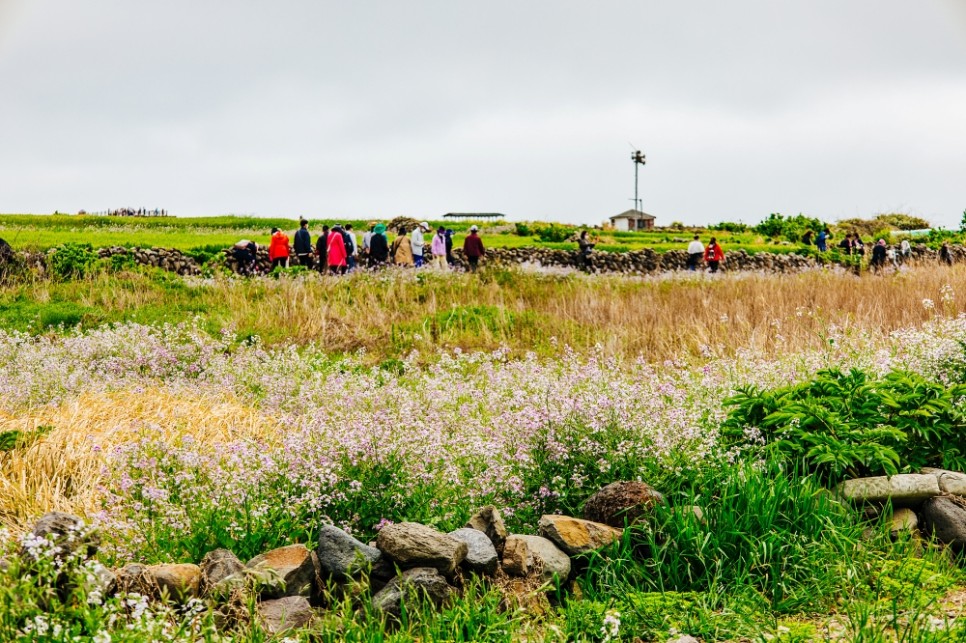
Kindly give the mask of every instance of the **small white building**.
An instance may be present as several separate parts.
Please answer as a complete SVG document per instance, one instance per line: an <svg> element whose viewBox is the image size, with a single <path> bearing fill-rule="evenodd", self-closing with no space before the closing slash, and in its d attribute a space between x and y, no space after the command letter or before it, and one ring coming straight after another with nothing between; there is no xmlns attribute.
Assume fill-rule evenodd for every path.
<svg viewBox="0 0 966 643"><path fill-rule="evenodd" d="M651 230L654 226L655 216L645 213L636 209L632 209L620 214L610 217L610 221L615 230L620 231L630 231Z"/></svg>

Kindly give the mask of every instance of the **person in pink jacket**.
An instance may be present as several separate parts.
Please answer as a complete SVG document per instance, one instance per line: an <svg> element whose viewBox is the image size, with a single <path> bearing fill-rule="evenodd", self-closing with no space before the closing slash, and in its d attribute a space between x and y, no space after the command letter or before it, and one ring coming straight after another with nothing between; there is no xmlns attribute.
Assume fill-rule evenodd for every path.
<svg viewBox="0 0 966 643"><path fill-rule="evenodd" d="M329 234L327 241L327 262L331 273L336 274L342 274L346 272L347 262L347 254L341 226L337 225L332 228Z"/></svg>
<svg viewBox="0 0 966 643"><path fill-rule="evenodd" d="M433 238L431 245L432 266L440 270L447 270L448 266L446 258L446 247L445 228L440 226Z"/></svg>

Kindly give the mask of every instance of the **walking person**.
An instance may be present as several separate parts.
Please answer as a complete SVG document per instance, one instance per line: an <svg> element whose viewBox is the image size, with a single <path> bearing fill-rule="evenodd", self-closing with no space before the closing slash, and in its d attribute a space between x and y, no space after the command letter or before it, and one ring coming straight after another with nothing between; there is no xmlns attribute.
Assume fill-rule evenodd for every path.
<svg viewBox="0 0 966 643"><path fill-rule="evenodd" d="M289 237L283 232L277 228L272 228L271 238L269 248L269 258L271 262L271 269L273 270L278 267L287 267L290 254Z"/></svg>
<svg viewBox="0 0 966 643"><path fill-rule="evenodd" d="M452 254L453 248L453 240L454 230L448 228L445 233L446 253L446 260L448 265L451 266L455 265L456 261L454 255Z"/></svg>
<svg viewBox="0 0 966 643"><path fill-rule="evenodd" d="M369 268L375 268L380 267L386 264L389 258L389 244L385 233L387 228L382 224L378 224L373 227L373 231L369 238L368 263Z"/></svg>
<svg viewBox="0 0 966 643"><path fill-rule="evenodd" d="M878 272L885 267L887 256L886 244L884 239L879 239L873 247L871 257L870 266L874 272Z"/></svg>
<svg viewBox="0 0 966 643"><path fill-rule="evenodd" d="M345 223L343 235L344 238L347 256L347 269L350 271L356 267L357 263L357 258L359 253L358 246L358 241L351 223Z"/></svg>
<svg viewBox="0 0 966 643"><path fill-rule="evenodd" d="M842 241L838 244L843 254L848 255L852 255L854 250L854 245L850 234L846 234Z"/></svg>
<svg viewBox="0 0 966 643"><path fill-rule="evenodd" d="M469 230L469 234L464 241L463 250L464 255L467 259L471 272L477 272L480 259L485 256L485 249L482 241L478 234L478 226L472 225Z"/></svg>
<svg viewBox="0 0 966 643"><path fill-rule="evenodd" d="M304 219L300 219L300 229L295 233L294 240L294 249L298 260L301 266L311 269L313 265L313 250L310 233L307 229L308 222Z"/></svg>
<svg viewBox="0 0 966 643"><path fill-rule="evenodd" d="M347 262L346 242L343 236L343 228L339 225L335 225L330 232L327 241L327 262L330 273L335 274L344 274L346 270Z"/></svg>
<svg viewBox="0 0 966 643"><path fill-rule="evenodd" d="M446 259L446 247L445 228L440 226L433 238L431 244L432 266L439 270L444 271L448 269L448 265Z"/></svg>
<svg viewBox="0 0 966 643"><path fill-rule="evenodd" d="M699 263L702 261L704 255L705 249L704 245L701 242L698 234L695 234L693 239L689 244L687 248L688 259L687 264L689 271L696 271Z"/></svg>
<svg viewBox="0 0 966 643"><path fill-rule="evenodd" d="M412 250L411 240L407 233L405 227L399 227L398 234L391 247L390 258L395 265L406 267L410 267L414 266L414 256Z"/></svg>
<svg viewBox="0 0 966 643"><path fill-rule="evenodd" d="M322 232L318 238L316 244L316 252L319 274L324 274L328 271L327 255L329 228L327 225L323 225Z"/></svg>
<svg viewBox="0 0 966 643"><path fill-rule="evenodd" d="M587 230L583 230L578 239L578 247L581 265L582 269L586 272L591 272L592 266L592 262L591 258L593 250L596 244L592 243L589 238Z"/></svg>
<svg viewBox="0 0 966 643"><path fill-rule="evenodd" d="M720 264L724 259L724 255L723 251L717 242L715 237L712 237L704 253L704 258L708 266L711 273L716 273L719 269Z"/></svg>
<svg viewBox="0 0 966 643"><path fill-rule="evenodd" d="M827 251L827 243L830 236L829 230L826 228L819 232L816 241L816 245L819 251L823 253Z"/></svg>
<svg viewBox="0 0 966 643"><path fill-rule="evenodd" d="M424 262L424 239L423 232L431 230L427 222L421 222L413 231L411 237L411 251L413 256L415 268L421 267Z"/></svg>

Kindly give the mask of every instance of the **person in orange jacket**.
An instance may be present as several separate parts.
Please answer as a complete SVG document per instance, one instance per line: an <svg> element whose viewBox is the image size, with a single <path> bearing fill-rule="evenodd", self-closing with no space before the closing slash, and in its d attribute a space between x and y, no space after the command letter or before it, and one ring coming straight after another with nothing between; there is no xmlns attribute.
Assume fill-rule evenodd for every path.
<svg viewBox="0 0 966 643"><path fill-rule="evenodd" d="M715 273L719 270L720 262L724 260L724 255L723 251L716 241L716 238L712 237L704 253L704 258L709 267L711 273Z"/></svg>
<svg viewBox="0 0 966 643"><path fill-rule="evenodd" d="M289 239L287 235L277 228L273 228L269 248L269 258L271 262L271 269L275 269L278 266L287 267L290 253Z"/></svg>

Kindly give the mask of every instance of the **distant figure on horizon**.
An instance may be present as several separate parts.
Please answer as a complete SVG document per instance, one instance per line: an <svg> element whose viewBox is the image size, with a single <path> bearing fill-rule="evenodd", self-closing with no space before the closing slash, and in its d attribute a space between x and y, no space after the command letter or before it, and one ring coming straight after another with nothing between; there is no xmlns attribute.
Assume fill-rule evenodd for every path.
<svg viewBox="0 0 966 643"><path fill-rule="evenodd" d="M308 221L301 218L299 230L296 231L294 238L294 249L300 265L311 269L313 265L313 250L310 233L307 229Z"/></svg>
<svg viewBox="0 0 966 643"><path fill-rule="evenodd" d="M724 254L722 249L717 243L716 238L712 237L709 242L704 254L704 258L708 266L711 273L715 273L718 271L720 264L724 259Z"/></svg>
<svg viewBox="0 0 966 643"><path fill-rule="evenodd" d="M325 274L328 268L327 257L328 238L329 234L329 228L327 225L323 225L322 231L316 242L316 253L318 264L318 269L321 274Z"/></svg>
<svg viewBox="0 0 966 643"><path fill-rule="evenodd" d="M359 253L358 244L358 239L354 231L351 223L346 223L344 227L344 231L343 235L345 243L347 258L347 268L351 271L357 266L357 258Z"/></svg>
<svg viewBox="0 0 966 643"><path fill-rule="evenodd" d="M368 264L369 268L375 268L386 264L389 258L389 243L386 234L386 226L380 223L374 226L372 232L369 237Z"/></svg>
<svg viewBox="0 0 966 643"><path fill-rule="evenodd" d="M410 267L414 266L414 256L412 250L411 240L407 235L407 231L405 227L398 228L398 236L393 242L391 249L391 259L394 264L399 266Z"/></svg>
<svg viewBox="0 0 966 643"><path fill-rule="evenodd" d="M816 241L816 245L819 251L823 253L827 251L827 243L830 236L829 230L826 228L819 232Z"/></svg>
<svg viewBox="0 0 966 643"><path fill-rule="evenodd" d="M803 235L801 241L804 245L808 245L808 246L812 245L812 241L813 231L808 229Z"/></svg>
<svg viewBox="0 0 966 643"><path fill-rule="evenodd" d="M445 229L443 226L439 226L436 233L433 237L431 244L432 264L434 268L443 271L448 270L448 264L446 260L446 244Z"/></svg>
<svg viewBox="0 0 966 643"><path fill-rule="evenodd" d="M272 233L269 248L269 258L271 262L271 269L273 270L277 267L287 267L289 259L290 253L289 237L278 228L272 228Z"/></svg>
<svg viewBox="0 0 966 643"><path fill-rule="evenodd" d="M871 257L870 266L875 273L885 267L887 256L886 240L880 238L873 247Z"/></svg>
<svg viewBox="0 0 966 643"><path fill-rule="evenodd" d="M475 224L470 227L469 234L464 241L463 250L472 272L476 272L478 268L479 260L485 256L485 249L482 241L478 234L478 228Z"/></svg>
<svg viewBox="0 0 966 643"><path fill-rule="evenodd" d="M347 251L344 231L339 224L332 227L327 240L327 262L329 269L332 274L345 274L347 265Z"/></svg>
<svg viewBox="0 0 966 643"><path fill-rule="evenodd" d="M696 271L699 263L703 259L705 248L701 242L698 234L695 234L692 241L688 244L687 251L688 255L687 266L689 271Z"/></svg>
<svg viewBox="0 0 966 643"><path fill-rule="evenodd" d="M431 230L427 222L421 222L413 231L411 237L411 252L413 256L415 268L421 267L424 262L424 239L423 232Z"/></svg>

